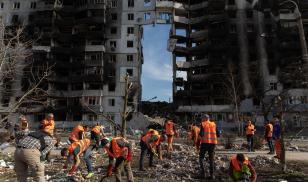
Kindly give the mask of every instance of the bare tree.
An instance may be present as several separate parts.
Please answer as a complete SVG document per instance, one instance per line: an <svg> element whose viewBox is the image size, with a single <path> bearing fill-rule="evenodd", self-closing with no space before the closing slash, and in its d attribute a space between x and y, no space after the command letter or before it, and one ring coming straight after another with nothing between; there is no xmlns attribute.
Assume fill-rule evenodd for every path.
<svg viewBox="0 0 308 182"><path fill-rule="evenodd" d="M39 103L46 106L47 95L46 91L43 87L44 81L45 83L47 77L50 75L53 65L38 65L33 62L31 49L33 44L34 40L27 38L25 31L25 26L16 25L10 26L5 26L1 18L0 21L0 90L1 102L3 105L3 98L7 98L8 103L7 104L6 116L0 120L0 124L7 119L12 113L19 112L25 103ZM17 96L14 103L9 104L9 98L15 94ZM26 78L27 86L21 88L22 79Z"/></svg>
<svg viewBox="0 0 308 182"><path fill-rule="evenodd" d="M239 116L239 112L240 94L240 87L241 87L239 79L237 79L235 67L234 65L230 63L228 66L228 73L226 73L225 81L223 83L229 99L233 106L234 106L233 113L235 120L238 124L238 134L240 135L242 133L241 124Z"/></svg>

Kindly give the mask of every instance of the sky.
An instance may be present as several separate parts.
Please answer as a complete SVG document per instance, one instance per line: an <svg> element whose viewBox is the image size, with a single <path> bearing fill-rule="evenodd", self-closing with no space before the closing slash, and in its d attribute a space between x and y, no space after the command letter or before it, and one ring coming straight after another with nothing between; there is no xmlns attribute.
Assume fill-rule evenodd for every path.
<svg viewBox="0 0 308 182"><path fill-rule="evenodd" d="M142 80L141 78L142 86L142 100L144 101L149 100L154 97L158 98L150 101L167 101L172 100L172 58L172 54L167 51L167 41L169 37L170 25L155 25L155 26L149 25L143 26L144 30L144 34L142 42L143 44L143 48L144 62L142 68Z"/></svg>

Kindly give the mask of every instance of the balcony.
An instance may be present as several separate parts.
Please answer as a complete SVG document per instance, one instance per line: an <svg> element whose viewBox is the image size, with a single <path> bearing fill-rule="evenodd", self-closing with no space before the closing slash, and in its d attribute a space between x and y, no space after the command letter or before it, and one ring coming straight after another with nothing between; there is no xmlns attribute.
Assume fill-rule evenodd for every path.
<svg viewBox="0 0 308 182"><path fill-rule="evenodd" d="M208 37L208 30L200 30L202 31L197 31L193 32L190 34L190 38L194 41L199 41L206 40Z"/></svg>
<svg viewBox="0 0 308 182"><path fill-rule="evenodd" d="M186 71L191 67L191 63L190 62L182 61L177 61L176 64L177 70L182 71Z"/></svg>
<svg viewBox="0 0 308 182"><path fill-rule="evenodd" d="M103 66L103 60L95 60L87 59L83 61L83 65L84 64L87 66Z"/></svg>
<svg viewBox="0 0 308 182"><path fill-rule="evenodd" d="M201 9L207 8L209 3L206 1L207 2L203 2L196 4L192 4L194 5L188 6L186 4L185 9L186 9L190 11L193 11Z"/></svg>
<svg viewBox="0 0 308 182"><path fill-rule="evenodd" d="M156 1L156 10L161 11L167 11L172 12L172 10L174 6L174 5L173 1Z"/></svg>
<svg viewBox="0 0 308 182"><path fill-rule="evenodd" d="M174 81L177 87L178 86L184 86L184 79L180 77L179 77L174 80Z"/></svg>
<svg viewBox="0 0 308 182"><path fill-rule="evenodd" d="M34 46L36 45L32 46L32 50L35 51L50 52L51 51L51 47L49 46Z"/></svg>
<svg viewBox="0 0 308 182"><path fill-rule="evenodd" d="M76 23L79 24L90 24L101 23L105 23L106 21L106 20L105 16L97 16L93 17L86 17L78 19L75 19Z"/></svg>
<svg viewBox="0 0 308 182"><path fill-rule="evenodd" d="M87 52L105 52L105 46L103 45L86 45L85 50Z"/></svg>
<svg viewBox="0 0 308 182"><path fill-rule="evenodd" d="M207 81L211 76L211 74L209 73L203 73L205 74L201 74L191 75L190 78L192 82L207 82Z"/></svg>

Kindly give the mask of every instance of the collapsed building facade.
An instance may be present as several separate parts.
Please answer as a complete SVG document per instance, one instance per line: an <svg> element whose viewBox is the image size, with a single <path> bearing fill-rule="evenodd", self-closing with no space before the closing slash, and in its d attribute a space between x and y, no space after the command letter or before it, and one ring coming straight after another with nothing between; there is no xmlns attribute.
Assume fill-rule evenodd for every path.
<svg viewBox="0 0 308 182"><path fill-rule="evenodd" d="M246 113L261 125L265 119L271 119L275 114L279 115L282 111L288 113L285 117L296 126L302 126L307 125L306 113L307 105L307 87L305 81L307 58L307 50L304 29L307 29L305 18L307 9L307 1L257 1L235 0L212 0L204 1L200 0L182 1L173 1L173 22L169 42L169 49L173 54L173 94L174 102L178 107L178 112L191 113L205 112L212 113L214 120L233 120L237 112L244 121ZM304 25L301 30L301 19Z"/></svg>
<svg viewBox="0 0 308 182"><path fill-rule="evenodd" d="M28 33L35 40L31 49L33 54L28 58L31 64L25 67L23 76L13 82L11 95L2 94L0 111L4 117L9 109L23 94L29 87L29 74L34 70L38 73L43 72L47 64L52 67L52 73L40 87L47 93L39 102L27 101L19 109L34 121L40 121L46 112L54 112L57 121L102 121L105 115L119 123L123 110L125 87L125 75L130 75L130 81L134 86L134 94L130 95L128 103L130 111L137 112L141 96L142 87L140 82L143 59L141 39L143 35L142 26L149 24L171 24L170 37L168 41L168 50L172 52L173 76L173 100L178 113L189 113L192 117L193 113L206 112L211 113L215 120L233 120L235 111L241 115L248 113L257 120L264 120L263 114L269 110L269 118L282 110L288 111L290 120L296 120L296 125L304 125L308 93L305 84L305 51L305 38L307 1L286 0L282 1L216 0L126 0L64 0L60 1L48 0L14 1L2 0L0 13L5 25L9 26L21 24L26 25ZM300 11L301 18L298 18L297 7ZM302 21L303 31L299 28ZM277 98L283 98L280 103ZM11 121L17 117L12 116Z"/></svg>
<svg viewBox="0 0 308 182"><path fill-rule="evenodd" d="M54 112L56 121L97 121L106 120L106 116L115 121L120 122L123 110L125 86L125 76L129 74L129 82L133 83L134 93L129 96L128 110L136 113L138 103L141 97L140 93L141 89L140 81L141 67L143 60L141 40L142 34L142 28L136 22L138 4L134 1L80 0L71 0L57 1L51 0L7 1L3 0L0 11L4 24L8 27L15 24L24 25L29 36L35 40L31 49L32 55L26 59L32 63L26 66L19 82L12 89L12 96L1 95L2 102L1 111L3 117L8 113L8 109L30 88L30 71L37 70L43 73L48 64L51 68L52 72L40 87L45 91L46 97L42 95L41 103L30 100L22 104L19 111L27 115L31 121L35 122L41 120L46 112ZM17 116L13 115L8 120L15 120Z"/></svg>

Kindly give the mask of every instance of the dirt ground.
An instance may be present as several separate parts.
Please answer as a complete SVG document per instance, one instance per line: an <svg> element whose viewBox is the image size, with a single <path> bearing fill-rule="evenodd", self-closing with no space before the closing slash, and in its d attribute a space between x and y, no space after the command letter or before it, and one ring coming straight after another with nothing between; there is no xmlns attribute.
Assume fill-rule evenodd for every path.
<svg viewBox="0 0 308 182"><path fill-rule="evenodd" d="M138 171L139 152L140 153L137 140L134 150L134 157L132 165L133 174L136 182L154 182L159 181L163 182L184 181L203 181L198 178L198 171L199 167L198 162L198 152L183 142L178 140L177 142L182 143L177 145L176 150L172 155L170 160L166 155L163 161L155 160L157 167L155 168L146 168L148 172L142 172ZM308 181L308 156L305 161L299 161L289 160L287 164L288 168L286 173L281 172L279 165L273 158L274 157L264 154L266 151L256 151L256 153L250 156L250 160L255 167L258 175L258 182L276 182L284 180L291 182L303 182ZM64 161L61 157L57 158L51 163L46 162L46 176L49 181L59 182L70 181L84 181L80 174L73 177L69 177L65 174L68 172L62 169ZM112 182L116 180L114 176L108 178L104 177L108 163L107 155L97 153L93 155L93 159L95 175L91 179L85 180L91 182L102 181L106 182L110 181ZM216 182L226 181L228 172L229 158L234 152L231 151L225 152L225 150L220 151L218 147L216 154L216 178ZM15 182L16 180L16 176L13 169L0 167L0 181ZM6 162L13 161L12 157L3 154L0 158L6 161ZM82 173L86 176L86 168L84 162L81 166L83 170ZM148 159L145 157L145 167L148 166Z"/></svg>

